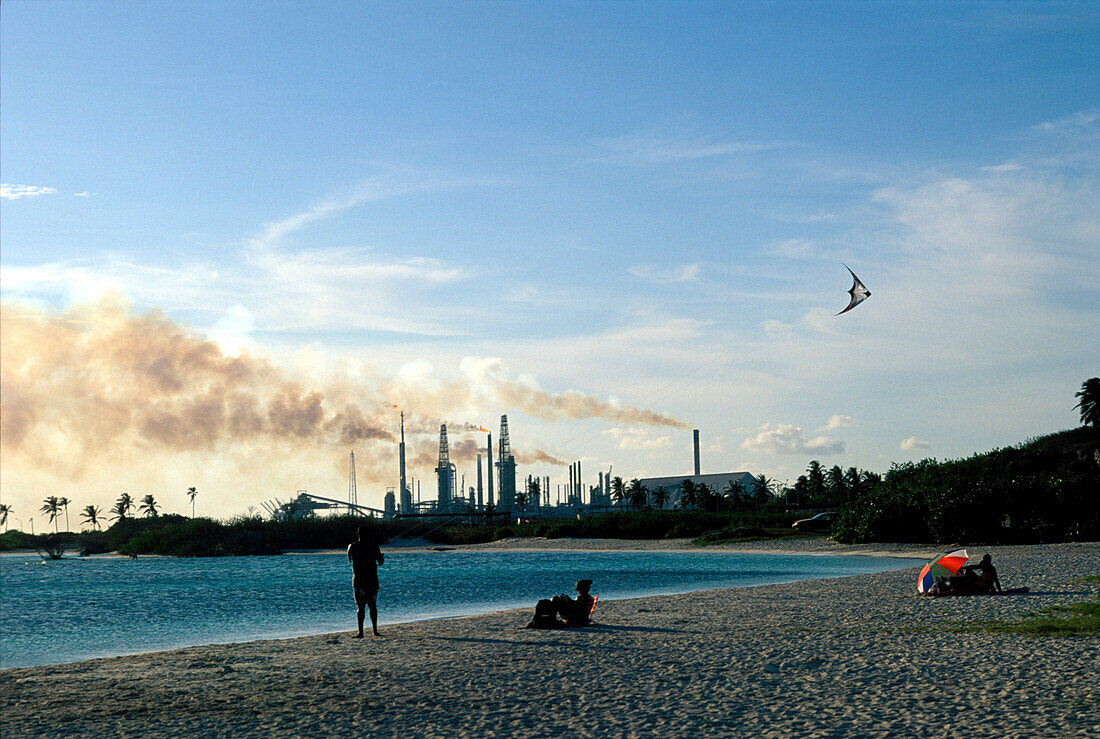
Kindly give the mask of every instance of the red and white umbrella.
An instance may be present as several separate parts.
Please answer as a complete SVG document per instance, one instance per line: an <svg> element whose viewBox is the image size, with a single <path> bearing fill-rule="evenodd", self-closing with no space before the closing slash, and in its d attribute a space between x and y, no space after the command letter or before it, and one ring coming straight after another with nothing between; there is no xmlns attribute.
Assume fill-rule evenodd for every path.
<svg viewBox="0 0 1100 739"><path fill-rule="evenodd" d="M966 549L959 548L948 552L934 559L923 567L918 577L917 590L921 593L927 593L933 585L936 578L955 576L969 558Z"/></svg>

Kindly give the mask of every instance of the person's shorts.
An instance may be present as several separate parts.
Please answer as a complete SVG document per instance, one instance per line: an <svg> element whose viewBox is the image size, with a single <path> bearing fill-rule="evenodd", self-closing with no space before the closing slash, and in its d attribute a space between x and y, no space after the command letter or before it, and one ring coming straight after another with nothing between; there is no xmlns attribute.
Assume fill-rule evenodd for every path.
<svg viewBox="0 0 1100 739"><path fill-rule="evenodd" d="M375 602L380 587L376 584L365 587L354 587L355 599L357 605L363 605Z"/></svg>

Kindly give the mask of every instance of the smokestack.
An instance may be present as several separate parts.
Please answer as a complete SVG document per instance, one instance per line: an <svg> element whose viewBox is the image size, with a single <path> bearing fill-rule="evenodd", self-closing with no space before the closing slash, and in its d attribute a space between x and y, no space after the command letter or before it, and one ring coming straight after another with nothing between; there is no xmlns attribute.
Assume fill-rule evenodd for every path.
<svg viewBox="0 0 1100 739"><path fill-rule="evenodd" d="M399 453L399 482L400 486L399 491L400 511L407 514L412 513L413 508L411 490L408 490L406 476L406 456L403 417L403 410L400 415L401 419Z"/></svg>
<svg viewBox="0 0 1100 739"><path fill-rule="evenodd" d="M693 433L694 457L694 476L700 476L700 447L699 430L694 428Z"/></svg>
<svg viewBox="0 0 1100 739"><path fill-rule="evenodd" d="M570 464L569 469L569 490L570 492L568 497L570 504L572 501L571 499L575 490L574 477L575 469L573 464Z"/></svg>
<svg viewBox="0 0 1100 739"><path fill-rule="evenodd" d="M493 464L492 441L491 432L487 436L487 474L488 506L495 508L494 486L493 475Z"/></svg>
<svg viewBox="0 0 1100 739"><path fill-rule="evenodd" d="M482 456L479 452L477 455L477 476L476 499L477 507L479 510L483 509L483 488L482 465Z"/></svg>

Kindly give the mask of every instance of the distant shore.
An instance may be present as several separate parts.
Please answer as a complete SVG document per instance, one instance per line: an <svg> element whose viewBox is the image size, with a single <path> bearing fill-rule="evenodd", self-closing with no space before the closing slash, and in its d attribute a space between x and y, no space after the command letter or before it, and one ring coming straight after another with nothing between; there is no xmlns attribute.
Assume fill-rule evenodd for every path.
<svg viewBox="0 0 1100 739"><path fill-rule="evenodd" d="M1100 692L1095 679L1100 640L1093 636L1056 639L943 630L951 623L1013 618L1048 606L1086 601L1100 592L1100 582L1079 579L1100 573L1100 543L990 547L1006 587L1027 585L1033 593L1020 596L925 599L915 594L916 569L845 578L600 602L593 628L561 631L525 630L531 608L476 616L387 626L381 639L352 640L349 632L300 638L192 648L57 666L0 670L0 736L327 736L344 735L453 737L506 735L645 736L1057 736L1100 731ZM738 551L783 551L922 556L914 546L843 548L821 539L735 545ZM683 542L507 541L461 549L677 549Z"/></svg>
<svg viewBox="0 0 1100 739"><path fill-rule="evenodd" d="M924 544L896 543L841 544L822 536L814 537L765 539L738 543L695 545L692 538L642 540L517 537L476 544L434 544L426 541L403 544L386 543L382 545L383 551L655 551L682 552L738 552L756 554L825 554L928 558L935 556L942 548ZM293 549L282 552L289 555L342 554L346 550L341 549ZM34 549L0 551L3 555L39 556ZM89 556L96 557L124 557L117 552L108 552ZM168 556L144 554L140 557ZM65 557L77 557L72 553L67 553Z"/></svg>

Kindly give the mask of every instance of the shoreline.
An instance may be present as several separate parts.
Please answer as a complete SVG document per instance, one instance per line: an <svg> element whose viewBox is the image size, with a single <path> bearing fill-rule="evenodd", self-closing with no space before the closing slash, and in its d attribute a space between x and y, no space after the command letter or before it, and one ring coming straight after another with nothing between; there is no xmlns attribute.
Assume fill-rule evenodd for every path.
<svg viewBox="0 0 1100 739"><path fill-rule="evenodd" d="M594 551L696 553L711 552L757 554L825 554L928 559L950 548L924 544L894 543L840 544L824 536L762 539L722 544L693 545L693 538L641 540L517 537L476 544L432 544L427 542L410 544L384 544L380 547L384 553L398 552L493 551L526 552L557 551ZM298 549L286 550L277 555L234 555L239 556L297 556L323 554L345 554L344 548L327 549ZM34 549L0 551L0 556L40 556ZM87 559L122 557L117 551L87 555ZM163 557L172 555L142 554L139 558ZM76 555L66 555L64 559L84 559Z"/></svg>
<svg viewBox="0 0 1100 739"><path fill-rule="evenodd" d="M197 647L51 666L0 670L0 735L17 736L135 734L164 737L198 733L211 736L334 735L356 732L378 735L463 736L557 734L584 736L665 734L879 736L916 734L962 736L1060 735L1100 730L1100 687L1093 684L1100 639L1090 636L1058 639L943 631L952 622L1015 618L1048 606L1085 601L1100 594L1100 582L1074 579L1100 573L1100 543L979 548L992 552L1005 586L1029 585L1031 595L932 599L915 595L915 568L869 575L599 602L592 628L555 631L525 630L533 607L383 627L383 638L351 639L348 631L306 637Z"/></svg>

